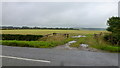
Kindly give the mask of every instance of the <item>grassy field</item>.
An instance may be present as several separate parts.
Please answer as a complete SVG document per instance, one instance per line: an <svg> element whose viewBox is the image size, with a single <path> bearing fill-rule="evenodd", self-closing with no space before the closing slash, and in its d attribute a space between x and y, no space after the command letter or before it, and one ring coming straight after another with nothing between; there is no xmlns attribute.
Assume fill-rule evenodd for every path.
<svg viewBox="0 0 120 68"><path fill-rule="evenodd" d="M8 40L0 41L1 43L2 41L3 45L6 45L11 46L9 45L17 46L26 47L30 47L45 48L49 48L54 47L60 45L62 45L70 41L74 40L78 41L70 46L73 47L79 47L81 43L82 44L88 44L90 48L91 47L96 48L102 50L104 50L112 52L116 52L120 51L120 48L118 46L110 44L110 43L104 41L103 38L104 37L100 37L97 41L97 39L93 38L93 35L94 33L99 34L100 32L107 33L108 33L107 31L103 31L87 30L49 30L33 29L29 30L31 29L21 29L19 30L2 30L2 34L25 34L40 35L44 35L54 33L59 33L63 34L67 33L71 35L69 36L78 35L84 35L88 37L78 38L70 38L72 37L68 38L64 38L63 36L56 36L44 37L36 41L22 41L12 40Z"/></svg>
<svg viewBox="0 0 120 68"><path fill-rule="evenodd" d="M108 31L104 31L90 30L45 30L41 29L43 30L39 29L21 29L17 30L2 30L2 33L5 34L27 34L40 35L44 35L52 33L62 33L65 34L63 33L76 34L91 34L103 32L107 32Z"/></svg>

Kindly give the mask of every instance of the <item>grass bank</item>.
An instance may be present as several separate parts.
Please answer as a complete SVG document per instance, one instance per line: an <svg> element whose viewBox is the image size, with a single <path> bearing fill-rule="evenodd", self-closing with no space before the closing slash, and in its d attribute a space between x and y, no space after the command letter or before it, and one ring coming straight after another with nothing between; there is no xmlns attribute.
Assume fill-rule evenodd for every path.
<svg viewBox="0 0 120 68"><path fill-rule="evenodd" d="M13 46L24 47L28 47L41 48L51 48L56 46L61 45L67 42L60 41L62 42L54 41L49 42L47 41L24 41L10 40L3 40L1 41L0 42L1 43L3 44L1 45Z"/></svg>
<svg viewBox="0 0 120 68"><path fill-rule="evenodd" d="M113 45L109 43L104 41L103 38L104 37L100 37L97 39L94 38L93 35L87 35L87 37L83 37L75 39L77 40L77 42L72 44L72 45L69 46L74 47L80 47L80 44L88 44L90 48L91 47L96 48L98 49L107 51L112 52L120 52L120 47L115 45Z"/></svg>

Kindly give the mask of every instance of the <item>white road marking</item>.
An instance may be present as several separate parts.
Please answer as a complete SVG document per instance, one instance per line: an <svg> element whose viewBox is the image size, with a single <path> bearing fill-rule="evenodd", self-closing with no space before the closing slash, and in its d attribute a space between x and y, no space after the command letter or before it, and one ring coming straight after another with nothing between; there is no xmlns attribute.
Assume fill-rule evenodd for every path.
<svg viewBox="0 0 120 68"><path fill-rule="evenodd" d="M23 60L32 61L41 62L50 63L52 61L42 60L31 59L25 58L16 57L8 56L4 56L0 55L0 57L7 58L16 59Z"/></svg>

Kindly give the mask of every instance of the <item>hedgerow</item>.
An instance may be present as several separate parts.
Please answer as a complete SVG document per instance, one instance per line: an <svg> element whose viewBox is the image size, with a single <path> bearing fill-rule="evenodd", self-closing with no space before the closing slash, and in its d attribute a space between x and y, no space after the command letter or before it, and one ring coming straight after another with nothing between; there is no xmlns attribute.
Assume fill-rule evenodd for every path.
<svg viewBox="0 0 120 68"><path fill-rule="evenodd" d="M42 37L44 36L42 35L25 35L13 34L2 34L2 40L17 40L30 41L35 41L41 38Z"/></svg>

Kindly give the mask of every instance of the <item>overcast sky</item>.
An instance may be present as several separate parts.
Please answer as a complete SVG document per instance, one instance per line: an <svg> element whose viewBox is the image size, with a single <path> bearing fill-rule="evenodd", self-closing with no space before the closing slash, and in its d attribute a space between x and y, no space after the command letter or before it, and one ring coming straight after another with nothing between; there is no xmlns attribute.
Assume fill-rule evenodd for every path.
<svg viewBox="0 0 120 68"><path fill-rule="evenodd" d="M114 16L118 16L118 4L114 2L70 2L72 3L68 2L5 2L3 3L2 4L2 25L22 26L32 26L49 27L84 27L101 28L105 28L106 26L106 22L109 17Z"/></svg>

